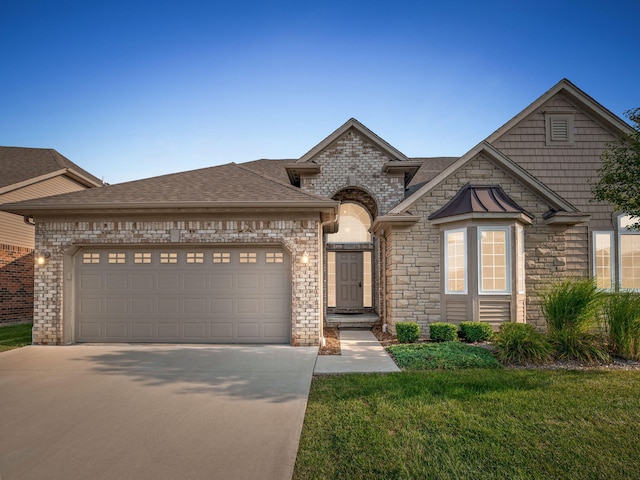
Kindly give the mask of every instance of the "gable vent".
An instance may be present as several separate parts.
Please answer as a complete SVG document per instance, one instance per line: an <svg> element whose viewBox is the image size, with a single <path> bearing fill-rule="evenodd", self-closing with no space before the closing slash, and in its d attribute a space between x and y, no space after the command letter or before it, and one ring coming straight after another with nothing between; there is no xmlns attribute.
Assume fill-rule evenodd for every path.
<svg viewBox="0 0 640 480"><path fill-rule="evenodd" d="M569 141L569 127L567 119L551 119L551 141Z"/></svg>

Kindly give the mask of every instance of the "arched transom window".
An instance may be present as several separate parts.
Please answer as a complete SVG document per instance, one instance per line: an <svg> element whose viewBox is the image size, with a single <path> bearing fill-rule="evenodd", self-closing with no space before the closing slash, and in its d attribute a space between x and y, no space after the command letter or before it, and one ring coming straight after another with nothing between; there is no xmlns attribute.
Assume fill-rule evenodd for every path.
<svg viewBox="0 0 640 480"><path fill-rule="evenodd" d="M340 207L339 229L337 233L327 235L327 243L366 243L371 242L371 234L369 230L371 226L371 219L367 211L359 205L354 203L343 203Z"/></svg>

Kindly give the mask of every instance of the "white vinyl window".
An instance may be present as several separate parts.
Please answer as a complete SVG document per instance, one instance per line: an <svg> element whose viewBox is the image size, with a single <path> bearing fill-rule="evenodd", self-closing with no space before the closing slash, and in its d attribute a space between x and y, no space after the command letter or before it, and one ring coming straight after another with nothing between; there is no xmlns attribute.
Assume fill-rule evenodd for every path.
<svg viewBox="0 0 640 480"><path fill-rule="evenodd" d="M640 231L631 229L631 227L637 220L637 218L629 215L623 215L618 218L619 244L619 257L620 289L640 290Z"/></svg>
<svg viewBox="0 0 640 480"><path fill-rule="evenodd" d="M601 289L611 289L614 285L612 263L613 232L601 231L593 231L593 270L596 281L597 287Z"/></svg>
<svg viewBox="0 0 640 480"><path fill-rule="evenodd" d="M467 264L466 229L457 229L455 230L448 230L444 232L444 250L445 272L445 290L447 294L467 294Z"/></svg>
<svg viewBox="0 0 640 480"><path fill-rule="evenodd" d="M505 294L510 293L511 289L510 281L509 228L478 228L479 243L478 247L479 265L479 292L483 294Z"/></svg>

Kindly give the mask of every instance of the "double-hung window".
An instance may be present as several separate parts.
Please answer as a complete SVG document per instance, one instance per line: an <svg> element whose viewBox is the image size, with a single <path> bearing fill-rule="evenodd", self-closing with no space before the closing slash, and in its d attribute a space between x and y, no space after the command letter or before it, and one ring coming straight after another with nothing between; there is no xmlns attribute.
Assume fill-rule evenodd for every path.
<svg viewBox="0 0 640 480"><path fill-rule="evenodd" d="M445 276L445 290L447 294L467 294L467 264L466 229L446 230L444 234L445 240L444 244Z"/></svg>
<svg viewBox="0 0 640 480"><path fill-rule="evenodd" d="M479 293L484 294L507 294L511 292L510 269L510 249L509 228L481 227L478 228L479 288Z"/></svg>

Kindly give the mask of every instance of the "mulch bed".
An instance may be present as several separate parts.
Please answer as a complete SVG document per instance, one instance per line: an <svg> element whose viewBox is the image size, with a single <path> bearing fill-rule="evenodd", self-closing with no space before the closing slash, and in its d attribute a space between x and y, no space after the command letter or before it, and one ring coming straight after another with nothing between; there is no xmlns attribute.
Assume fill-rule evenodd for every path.
<svg viewBox="0 0 640 480"><path fill-rule="evenodd" d="M323 333L326 343L325 347L320 347L319 351L319 355L341 355L340 343L339 336L339 330L335 328L324 327Z"/></svg>

